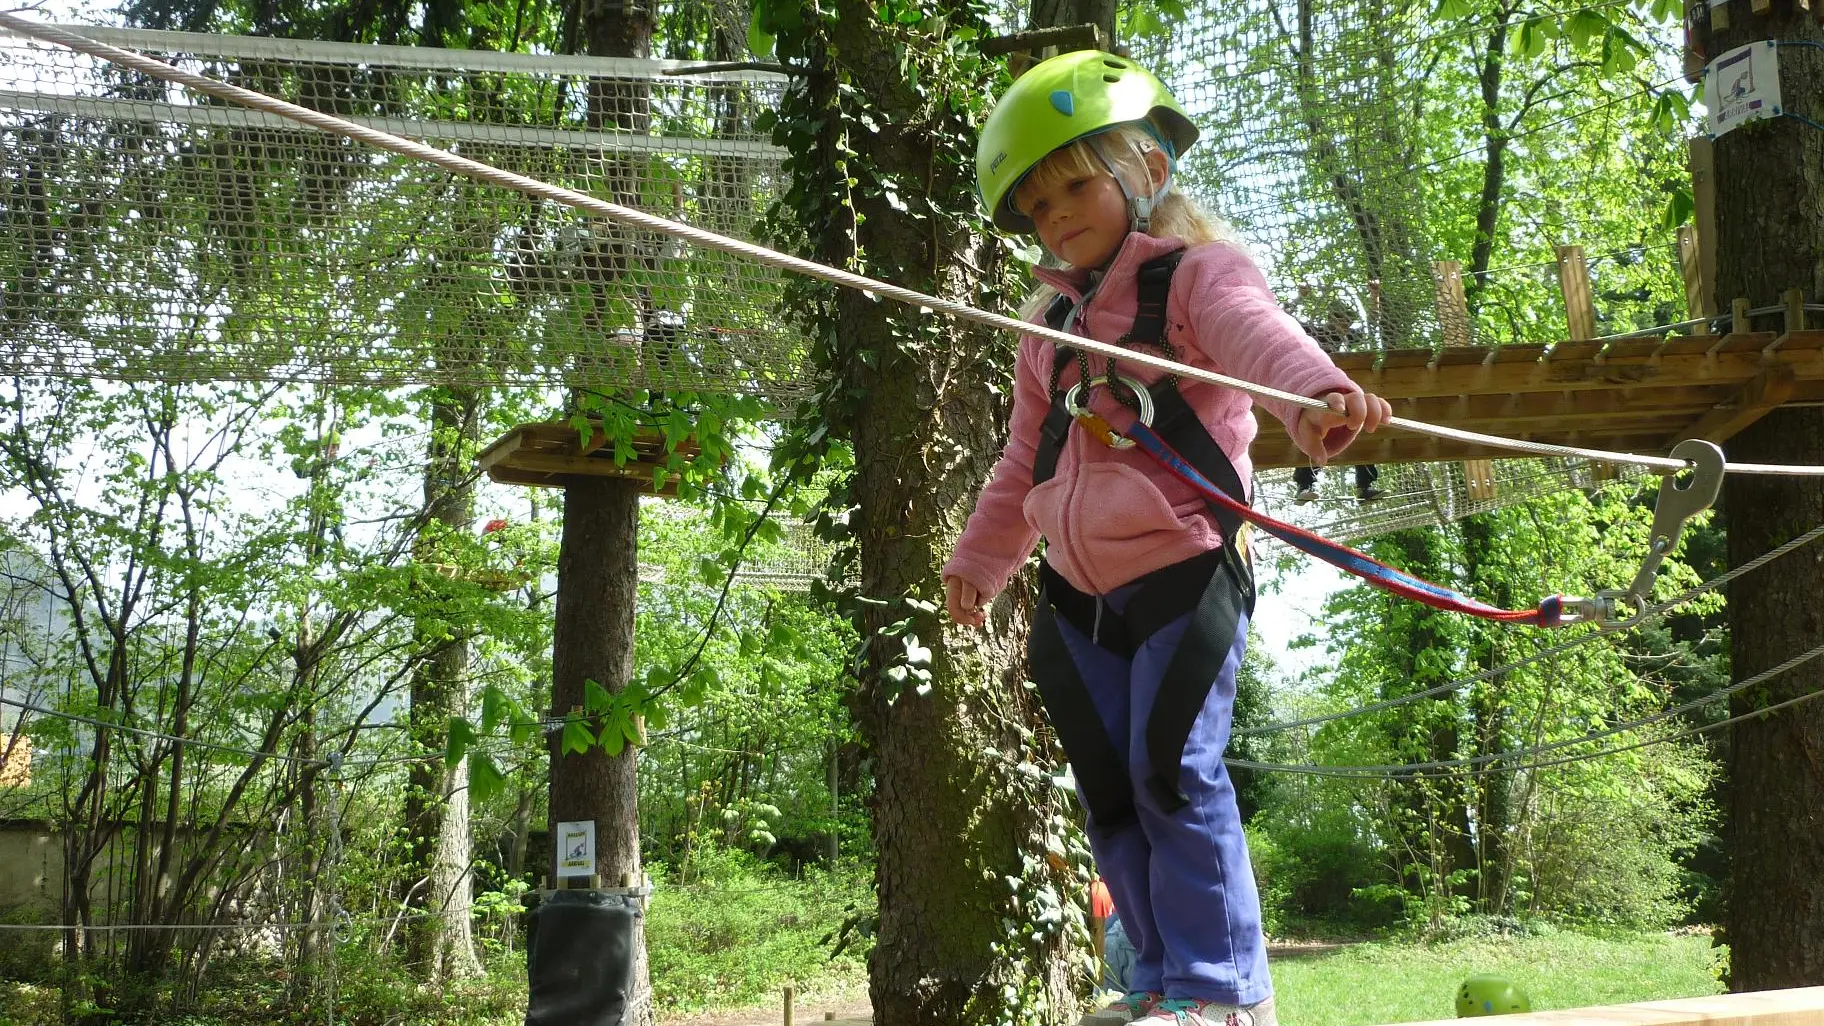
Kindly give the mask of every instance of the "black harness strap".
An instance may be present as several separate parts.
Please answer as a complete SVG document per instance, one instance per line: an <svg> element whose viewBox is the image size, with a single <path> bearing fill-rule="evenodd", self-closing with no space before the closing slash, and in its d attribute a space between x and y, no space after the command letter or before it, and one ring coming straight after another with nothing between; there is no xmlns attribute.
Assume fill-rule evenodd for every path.
<svg viewBox="0 0 1824 1026"><path fill-rule="evenodd" d="M1073 769L1077 784L1096 828L1108 834L1134 821L1136 814L1125 752L1117 749L1109 735L1061 635L1052 605L1045 601L1048 592L1043 591L1034 614L1029 641L1029 671Z"/></svg>
<svg viewBox="0 0 1824 1026"><path fill-rule="evenodd" d="M1107 833L1135 819L1133 787L1122 739L1111 739L1056 625L1060 616L1102 649L1130 658L1156 631L1190 612L1192 617L1162 679L1146 729L1150 796L1169 814L1187 803L1178 785L1184 746L1227 656L1243 616L1251 615L1254 599L1251 571L1242 550L1241 517L1213 503L1208 506L1225 539L1224 546L1141 577L1124 613L1116 614L1101 597L1079 592L1046 563L1041 564L1041 601L1034 620L1029 652L1030 669L1097 827ZM1228 494L1245 499L1247 492L1234 466L1179 392L1176 376L1165 376L1148 388L1156 408L1153 429L1201 473ZM1139 270L1135 323L1120 343L1163 345L1171 279L1183 254L1182 250L1146 262ZM1054 356L1052 397L1034 459L1034 486L1052 478L1073 422L1055 382L1079 351L1061 345ZM1056 330L1066 322L1073 304L1062 296L1049 307L1044 320Z"/></svg>
<svg viewBox="0 0 1824 1026"><path fill-rule="evenodd" d="M1158 688L1146 726L1147 757L1153 771L1146 784L1155 802L1169 814L1189 804L1179 785L1184 749L1193 726L1208 699L1210 691L1225 664L1244 615L1252 615L1253 590L1234 577L1236 561L1224 559L1213 575L1195 608Z"/></svg>

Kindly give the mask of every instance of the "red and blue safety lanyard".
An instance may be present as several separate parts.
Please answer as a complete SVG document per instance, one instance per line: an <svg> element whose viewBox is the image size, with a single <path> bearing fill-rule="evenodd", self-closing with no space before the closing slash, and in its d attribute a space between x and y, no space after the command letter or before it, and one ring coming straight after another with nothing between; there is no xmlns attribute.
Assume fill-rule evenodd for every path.
<svg viewBox="0 0 1824 1026"><path fill-rule="evenodd" d="M1544 599L1533 609L1511 610L1489 605L1445 586L1421 579L1354 549L1258 511L1214 485L1153 430L1146 408L1125 433L1116 432L1103 417L1069 400L1070 412L1084 429L1113 448L1139 447L1166 469L1211 502L1229 510L1287 544L1389 592L1432 607L1498 622L1550 628L1591 620L1624 627L1645 618L1658 565L1672 551L1687 520L1712 505L1721 485L1725 458L1715 444L1697 439L1683 441L1672 450L1672 457L1690 460L1693 468L1687 483L1669 475L1662 483L1649 552L1633 583L1626 590L1604 590L1591 600L1556 594ZM1140 396L1147 396L1145 385L1122 378L1122 382ZM1633 609L1626 619L1618 614L1618 602Z"/></svg>

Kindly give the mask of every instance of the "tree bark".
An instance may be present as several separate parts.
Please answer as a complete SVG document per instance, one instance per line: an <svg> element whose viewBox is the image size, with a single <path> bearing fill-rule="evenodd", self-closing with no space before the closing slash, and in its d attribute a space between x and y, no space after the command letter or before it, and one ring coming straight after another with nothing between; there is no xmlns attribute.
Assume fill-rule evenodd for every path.
<svg viewBox="0 0 1824 1026"><path fill-rule="evenodd" d="M636 481L574 477L566 486L553 641L553 712L559 717L583 706L586 681L593 680L611 693L621 692L633 675L634 630L637 602L637 546L640 489ZM641 864L637 793L637 749L630 744L612 758L599 744L582 754L564 755L561 732L550 737L550 822L594 821L598 870L604 886L618 887L627 873L640 880ZM591 56L647 58L656 26L654 5L643 0L574 0L565 19L577 29L569 38ZM641 261L639 235L619 228L584 259L583 272L593 289L590 323L598 324L609 306L609 291L634 261ZM642 85L592 80L588 97L591 124L635 131L647 129L651 99ZM635 929L626 1021L631 1026L648 1026L654 1020L644 931ZM641 165L633 160L608 160L606 168L615 202L638 207ZM556 882L555 845L550 877ZM649 303L642 301L642 312L650 316Z"/></svg>
<svg viewBox="0 0 1824 1026"><path fill-rule="evenodd" d="M1028 733L1041 725L1033 696L1022 686L1024 642L1030 611L1030 584L1018 583L995 605L987 632L957 627L904 606L907 597L942 603L940 572L996 459L1005 425L1012 339L844 290L834 299L837 372L860 399L848 421L856 462L852 487L862 594L882 601L867 606L860 629L871 640L855 708L874 761L879 931L870 966L871 997L878 1026L968 1026L999 1021L1016 1007L1057 1020L1076 1015L1064 935L1033 937L1004 923L1021 918L1006 881L1057 886L1042 858L1047 822L1063 812L1056 790L1011 773ZM881 23L871 3L838 0L808 83L820 110L834 110L838 81L864 97L880 119L879 129L839 137L835 117L826 117L819 152L803 166L826 169L832 190L849 194L854 206L820 226L819 256L831 264L866 267L884 279L981 305L1001 305L1005 298L982 292L988 274L1000 266L999 244L972 230L970 215L919 215L928 196L939 210L972 212L970 164L940 149L953 146L957 126L905 76L897 48L917 46L915 38ZM930 689L894 685L884 671L903 658L903 644L879 630L910 615L917 638L932 648ZM855 150L849 165L894 177L903 204L891 203L881 189L845 185L841 147ZM972 16L961 5L943 4L938 12L956 23ZM946 83L947 88L985 88L987 83Z"/></svg>
<svg viewBox="0 0 1824 1026"><path fill-rule="evenodd" d="M409 729L420 751L434 757L410 764L404 817L414 862L406 881L414 906L425 914L406 934L408 958L430 982L478 974L482 969L474 950L470 920L472 897L471 846L466 758L449 768L440 756L447 746L450 718L468 716L469 640L462 625L452 625L432 614L433 626L419 628L417 642L432 653L413 674L410 689ZM426 529L433 534L421 551L434 554L436 532L467 533L473 518L473 490L467 463L478 435L479 394L473 389L434 389L430 399L431 436L424 482Z"/></svg>
<svg viewBox="0 0 1824 1026"><path fill-rule="evenodd" d="M632 676L637 582L637 535L640 491L637 482L610 478L574 478L565 489L564 523L560 545L553 647L553 713L560 717L583 707L587 680L593 680L613 694L622 690ZM612 757L599 745L582 754L563 754L561 730L550 734L550 823L594 821L598 871L606 886L620 886L624 874L640 872L637 790L637 749L631 744ZM635 932L633 974L628 986L628 1024L640 1026L651 1023L650 988L643 934ZM556 845L547 872L556 881Z"/></svg>
<svg viewBox="0 0 1824 1026"><path fill-rule="evenodd" d="M1824 984L1824 703L1809 703L1744 721L1733 728L1730 763L1733 829L1733 874L1724 921L1732 958L1732 988L1743 991ZM1775 304L1786 289L1802 288L1811 303L1824 294L1824 134L1792 118L1777 118L1733 130L1715 141L1718 301L1746 298L1756 306ZM1824 552L1813 547L1788 555L1778 568L1744 577L1728 591L1734 679L1742 680L1824 642ZM1818 479L1731 475L1722 490L1730 565L1739 565L1824 520L1824 483ZM1728 453L1735 462L1824 463L1824 409L1796 408L1774 412L1732 440ZM1732 31L1712 35L1710 54L1761 39L1824 41L1824 28L1783 0L1767 15L1735 17ZM1784 108L1816 121L1824 118L1824 53L1791 45L1779 50ZM1824 667L1814 661L1734 698L1730 712L1738 715L1824 688Z"/></svg>

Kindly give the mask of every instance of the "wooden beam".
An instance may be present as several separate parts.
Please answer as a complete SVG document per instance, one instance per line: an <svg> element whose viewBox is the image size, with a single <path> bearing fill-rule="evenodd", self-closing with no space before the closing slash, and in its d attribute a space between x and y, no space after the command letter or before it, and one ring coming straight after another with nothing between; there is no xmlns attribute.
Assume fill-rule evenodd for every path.
<svg viewBox="0 0 1824 1026"><path fill-rule="evenodd" d="M1771 0L1751 0L1751 9L1755 15L1765 15L1771 11Z"/></svg>
<svg viewBox="0 0 1824 1026"><path fill-rule="evenodd" d="M1743 384L1762 371L1767 361L1760 351L1776 337L1771 332L1724 337L1722 342L1694 351L1679 351L1668 345L1659 355L1608 355L1600 365L1589 359L1566 360L1536 359L1525 362L1461 365L1441 364L1433 371L1422 366L1371 368L1338 365L1367 390L1390 399L1443 395L1551 391L1601 391L1634 386L1671 386L1726 383ZM1788 339L1775 360L1792 365L1800 380L1824 379L1824 362L1808 337L1821 333L1809 331Z"/></svg>
<svg viewBox="0 0 1824 1026"><path fill-rule="evenodd" d="M1703 287L1707 315L1714 316L1718 308L1715 294L1716 272L1716 193L1712 142L1706 135L1693 136L1688 145L1688 167L1692 182L1694 206L1694 226L1699 252L1699 279ZM1725 10L1721 6L1710 9L1713 20Z"/></svg>
<svg viewBox="0 0 1824 1026"><path fill-rule="evenodd" d="M1593 1007L1578 1009L1511 1014L1498 1018L1501 1026L1681 1026L1813 1026L1824 1021L1824 987L1808 988ZM1405 1026L1461 1026L1461 1019L1449 1019L1409 1024Z"/></svg>
<svg viewBox="0 0 1824 1026"><path fill-rule="evenodd" d="M1704 278L1701 257L1701 245L1694 227L1688 225L1679 227L1677 234L1677 246L1681 272L1687 299L1687 316L1692 319L1705 318L1704 322L1690 333L1694 335L1711 335L1712 329L1708 319L1712 316L1709 282Z"/></svg>
<svg viewBox="0 0 1824 1026"><path fill-rule="evenodd" d="M1569 338L1574 341L1596 339L1595 316L1588 269L1583 250L1580 246L1556 246L1558 274L1567 317Z"/></svg>
<svg viewBox="0 0 1824 1026"><path fill-rule="evenodd" d="M1796 377L1788 365L1774 364L1748 382L1729 404L1716 407L1667 444L1687 438L1702 438L1719 444L1768 414L1791 399L1796 388Z"/></svg>
<svg viewBox="0 0 1824 1026"><path fill-rule="evenodd" d="M1471 344L1471 331L1460 261L1439 261L1433 264L1436 308L1444 346L1464 347Z"/></svg>

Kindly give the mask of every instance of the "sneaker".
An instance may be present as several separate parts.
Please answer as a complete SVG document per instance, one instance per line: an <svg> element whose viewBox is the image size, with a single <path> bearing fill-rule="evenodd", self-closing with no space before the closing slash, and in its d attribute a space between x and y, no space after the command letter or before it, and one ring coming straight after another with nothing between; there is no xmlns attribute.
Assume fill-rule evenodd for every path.
<svg viewBox="0 0 1824 1026"><path fill-rule="evenodd" d="M1269 998L1252 1006L1240 1007L1213 1001L1184 1000L1160 1002L1146 1018L1139 1021L1142 1026L1278 1026L1273 998Z"/></svg>
<svg viewBox="0 0 1824 1026"><path fill-rule="evenodd" d="M1369 503L1384 496L1385 492L1377 487L1371 486L1358 489L1358 498L1360 503L1365 504Z"/></svg>
<svg viewBox="0 0 1824 1026"><path fill-rule="evenodd" d="M1314 487L1307 487L1298 490L1295 495L1294 500L1297 504L1305 504L1316 501L1320 495Z"/></svg>
<svg viewBox="0 0 1824 1026"><path fill-rule="evenodd" d="M1154 1010L1163 1000L1163 995L1157 992L1129 992L1103 1008L1092 1011L1079 1020L1079 1026L1124 1026L1142 1019Z"/></svg>

